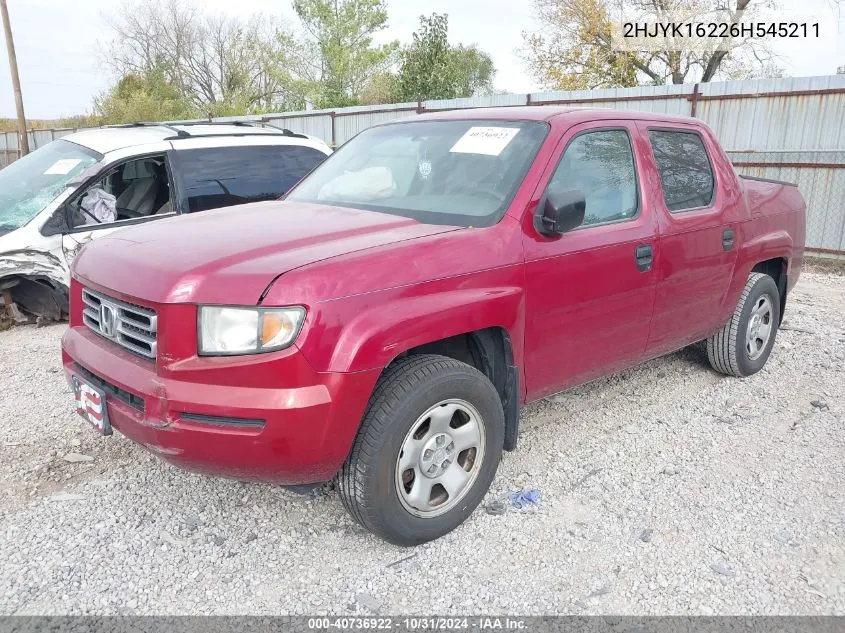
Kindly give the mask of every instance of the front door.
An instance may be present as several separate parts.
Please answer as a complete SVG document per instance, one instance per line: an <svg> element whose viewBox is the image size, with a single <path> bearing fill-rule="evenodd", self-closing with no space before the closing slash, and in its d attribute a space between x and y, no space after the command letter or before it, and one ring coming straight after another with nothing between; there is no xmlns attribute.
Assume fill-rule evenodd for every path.
<svg viewBox="0 0 845 633"><path fill-rule="evenodd" d="M534 228L532 218L524 218L526 273L525 373L529 399L537 399L640 361L645 353L655 294L656 225L652 211L640 188L641 158L644 143L633 121L604 121L572 127L564 136L541 184L544 189L581 190L587 202L583 225L558 237L541 237Z"/></svg>
<svg viewBox="0 0 845 633"><path fill-rule="evenodd" d="M171 201L171 183L165 155L151 155L125 161L108 169L105 175L81 189L65 205L71 230L62 236L62 248L66 263L70 265L80 248L92 240L127 226L174 215L175 210Z"/></svg>

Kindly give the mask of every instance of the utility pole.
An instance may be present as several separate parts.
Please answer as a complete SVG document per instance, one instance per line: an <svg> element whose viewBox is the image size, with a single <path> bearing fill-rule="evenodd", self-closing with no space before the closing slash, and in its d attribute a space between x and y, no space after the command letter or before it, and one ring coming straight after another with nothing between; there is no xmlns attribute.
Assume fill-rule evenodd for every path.
<svg viewBox="0 0 845 633"><path fill-rule="evenodd" d="M18 131L20 152L21 156L25 155L29 153L29 147L22 95L15 51L7 4L6 0L0 0L0 13L2 17L10 68L11 77L14 91L18 124Z"/></svg>

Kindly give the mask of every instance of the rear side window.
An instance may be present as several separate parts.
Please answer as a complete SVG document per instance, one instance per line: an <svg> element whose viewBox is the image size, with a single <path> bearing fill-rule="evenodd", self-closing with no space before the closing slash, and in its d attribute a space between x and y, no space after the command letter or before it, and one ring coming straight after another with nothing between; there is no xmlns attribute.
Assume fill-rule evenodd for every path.
<svg viewBox="0 0 845 633"><path fill-rule="evenodd" d="M257 146L225 147L183 150L177 151L178 167L182 180L182 196L187 202L186 212L194 212L252 202L277 199L327 157L323 153L310 147L291 145Z"/></svg>
<svg viewBox="0 0 845 633"><path fill-rule="evenodd" d="M710 162L701 138L697 133L674 131L650 130L649 135L654 155L661 180L666 206L671 213L690 209L710 206L714 193L714 178Z"/></svg>
<svg viewBox="0 0 845 633"><path fill-rule="evenodd" d="M577 136L569 143L549 184L549 189L558 191L577 190L583 192L586 202L585 216L582 226L586 226L630 219L637 215L638 209L637 181L631 143L626 130L612 129L583 133Z"/></svg>

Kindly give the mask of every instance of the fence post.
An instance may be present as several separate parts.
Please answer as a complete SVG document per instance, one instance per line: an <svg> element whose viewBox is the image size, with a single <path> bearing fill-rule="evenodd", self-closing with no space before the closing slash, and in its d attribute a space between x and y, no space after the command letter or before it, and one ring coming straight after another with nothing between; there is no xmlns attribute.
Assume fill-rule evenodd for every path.
<svg viewBox="0 0 845 633"><path fill-rule="evenodd" d="M691 104L690 111L690 117L696 117L697 110L697 106L699 94L699 83L695 83L692 94L690 100Z"/></svg>
<svg viewBox="0 0 845 633"><path fill-rule="evenodd" d="M532 98L531 93L527 93L526 98L526 106L532 106Z"/></svg>
<svg viewBox="0 0 845 633"><path fill-rule="evenodd" d="M332 149L336 149L336 127L335 123L336 117L336 113L334 110L330 112L331 130L331 145Z"/></svg>

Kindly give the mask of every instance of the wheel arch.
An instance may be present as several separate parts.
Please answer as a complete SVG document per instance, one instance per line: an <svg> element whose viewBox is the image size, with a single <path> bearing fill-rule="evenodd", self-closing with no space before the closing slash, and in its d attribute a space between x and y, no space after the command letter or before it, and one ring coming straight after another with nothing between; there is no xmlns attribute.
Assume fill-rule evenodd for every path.
<svg viewBox="0 0 845 633"><path fill-rule="evenodd" d="M493 384L501 399L505 417L505 433L504 450L513 451L517 446L520 402L519 372L515 363L511 337L504 327L489 327L433 341L411 348L398 355L393 361L410 356L425 354L435 354L455 359L474 367L483 373Z"/></svg>
<svg viewBox="0 0 845 633"><path fill-rule="evenodd" d="M782 322L787 300L787 289L788 269L789 261L787 257L775 257L757 263L753 266L751 272L756 272L768 275L773 278L778 289L780 306L780 322Z"/></svg>
<svg viewBox="0 0 845 633"><path fill-rule="evenodd" d="M788 267L793 255L793 239L785 229L760 234L743 243L733 270L733 277L721 307L723 323L729 320L742 293L749 275L753 272L759 272L773 276L781 294L781 318L782 320L788 283Z"/></svg>
<svg viewBox="0 0 845 633"><path fill-rule="evenodd" d="M0 254L0 292L7 292L11 295L12 301L21 305L27 312L53 320L58 320L68 312L68 303L69 293L67 273L60 260L50 253L28 250L22 250Z"/></svg>

